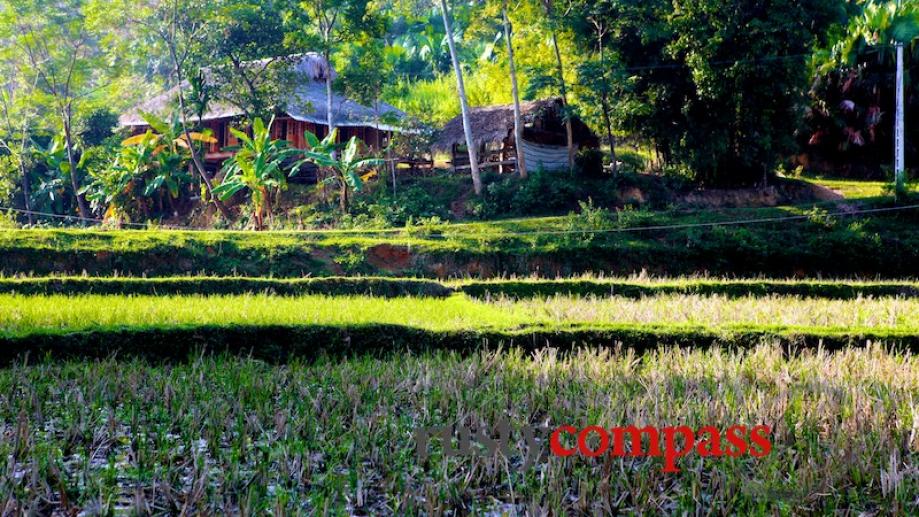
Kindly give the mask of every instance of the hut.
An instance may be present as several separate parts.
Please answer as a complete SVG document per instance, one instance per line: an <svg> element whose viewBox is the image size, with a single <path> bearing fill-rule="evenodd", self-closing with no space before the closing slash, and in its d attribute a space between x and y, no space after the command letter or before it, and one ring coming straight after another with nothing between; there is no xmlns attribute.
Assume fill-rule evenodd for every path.
<svg viewBox="0 0 919 517"><path fill-rule="evenodd" d="M529 170L566 170L568 166L567 135L563 114L563 104L560 98L520 103L524 125L522 147ZM514 131L514 115L513 104L472 108L470 114L474 143L477 147L480 167L496 168L499 172L512 171L516 162L516 142ZM450 153L454 170L469 169L469 162L462 117L458 116L445 125L434 145L435 150ZM590 128L578 118L572 118L572 124L574 145L579 149L599 147L599 140Z"/></svg>
<svg viewBox="0 0 919 517"><path fill-rule="evenodd" d="M272 130L274 138L287 140L297 148L305 148L304 131L309 131L321 138L328 134L327 110L328 104L325 81L329 73L334 78L335 73L319 53L307 53L284 58L290 62L292 77L281 87L288 90L282 95L286 102L276 108L276 117ZM406 117L403 112L381 101L372 107L364 106L337 93L332 93L333 125L338 128L338 139L345 142L355 135L373 149L384 148L393 133L401 130L397 123ZM208 169L215 170L232 154L223 150L238 143L229 129L239 125L243 112L239 107L218 98L208 104L208 111L200 118L203 127L211 130L217 141L206 148L205 164ZM119 117L119 126L130 128L133 134L144 133L148 127L141 114L146 112L164 116L176 108L177 86L136 106ZM249 63L250 66L264 65L265 61Z"/></svg>

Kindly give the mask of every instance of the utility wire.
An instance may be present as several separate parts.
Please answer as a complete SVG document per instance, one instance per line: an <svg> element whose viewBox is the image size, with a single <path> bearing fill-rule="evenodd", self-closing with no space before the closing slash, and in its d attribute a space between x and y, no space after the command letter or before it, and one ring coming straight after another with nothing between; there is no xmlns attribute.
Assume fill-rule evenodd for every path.
<svg viewBox="0 0 919 517"><path fill-rule="evenodd" d="M66 215L20 209L12 207L0 207L0 211L15 212L20 214L60 219L65 220L72 220L102 224L106 222L105 219L91 218L74 215ZM195 230L195 228L177 225L162 225L161 227L166 228L184 230ZM121 222L121 226L127 226L147 228L149 225L145 223L141 223Z"/></svg>
<svg viewBox="0 0 919 517"><path fill-rule="evenodd" d="M463 236L467 238L492 237L521 237L547 235L602 234L706 228L799 221L814 218L813 214L796 215L735 220L643 226L620 228L516 231L479 232L475 231ZM423 231L423 228L390 228L388 229L342 230L271 230L263 233L276 233L310 235L335 235L348 234L359 235L413 233L413 231ZM919 209L919 204L905 206L846 210L820 214L819 217L841 217L885 213ZM30 211L8 207L0 209L14 212L68 219L82 220L102 223L105 220ZM227 233L242 233L234 230L211 230L179 226L163 225L162 228L172 230L220 232ZM459 236L454 233L427 234L423 237L434 239L445 239ZM144 223L121 223L127 225L147 227Z"/></svg>

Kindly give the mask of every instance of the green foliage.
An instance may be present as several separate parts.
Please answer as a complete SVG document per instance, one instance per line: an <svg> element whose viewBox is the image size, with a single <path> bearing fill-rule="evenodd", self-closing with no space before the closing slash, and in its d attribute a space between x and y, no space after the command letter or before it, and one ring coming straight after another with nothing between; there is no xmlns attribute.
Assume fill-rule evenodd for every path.
<svg viewBox="0 0 919 517"><path fill-rule="evenodd" d="M810 108L804 122L798 144L800 149L810 155L807 161L809 172L844 177L870 179L887 179L887 169L893 162L893 134L895 95L895 50L892 44L900 33L906 40L904 55L905 85L905 116L907 121L919 118L919 104L909 101L919 95L919 82L908 80L919 73L919 40L913 41L919 32L919 6L914 2L903 2L898 9L896 2L880 2L868 1L851 5L855 11L842 31L831 38L828 51L816 54L817 73L810 91ZM905 129L907 142L919 137L917 127L907 122ZM906 146L906 164L914 164L919 156L914 147Z"/></svg>
<svg viewBox="0 0 919 517"><path fill-rule="evenodd" d="M81 128L79 136L83 144L86 148L103 145L107 139L111 138L114 134L115 129L118 125L118 114L108 109L95 109L88 114L81 124Z"/></svg>
<svg viewBox="0 0 919 517"><path fill-rule="evenodd" d="M286 37L286 32L299 29L288 24L295 24L297 20L285 14L288 6L285 2L271 1L254 3L249 1L231 0L209 5L211 10L207 15L203 28L206 32L195 51L196 55L206 58L210 70L207 83L199 82L197 91L207 94L209 89L214 96L241 109L248 120L257 117L270 117L275 106L283 105L288 99L286 94L296 79L288 70L291 60L287 56L297 51Z"/></svg>
<svg viewBox="0 0 919 517"><path fill-rule="evenodd" d="M0 202L6 204L12 196L15 186L21 175L18 162L13 156L0 154Z"/></svg>
<svg viewBox="0 0 919 517"><path fill-rule="evenodd" d="M606 175L604 168L604 155L602 151L598 149L583 149L578 152L575 163L576 167L576 171L579 175L590 178L600 178Z"/></svg>
<svg viewBox="0 0 919 517"><path fill-rule="evenodd" d="M573 247L588 246L594 239L597 232L609 231L615 227L612 215L609 210L594 205L592 198L588 198L587 202L579 201L579 212L568 214L568 224L564 229L561 239Z"/></svg>
<svg viewBox="0 0 919 517"><path fill-rule="evenodd" d="M345 145L339 158L337 147L337 128L321 141L312 133L306 131L305 138L308 144L308 149L302 152L304 159L295 166L296 170L304 163L311 163L324 170L330 171L332 175L329 179L339 186L340 208L343 214L349 211L349 191L359 192L362 188L363 183L361 172L374 166L382 164L382 160L374 158L361 158L360 153L361 142L356 137L352 137Z"/></svg>
<svg viewBox="0 0 919 517"><path fill-rule="evenodd" d="M648 171L649 165L645 155L637 151L623 148L616 148L616 157L619 162L619 172L628 173L643 173Z"/></svg>
<svg viewBox="0 0 919 517"><path fill-rule="evenodd" d="M425 122L439 127L460 114L460 105L456 91L457 87L455 77L449 74L442 74L429 79L416 80L401 78L388 85L382 97L385 101L413 116ZM464 72L464 83L470 107L507 104L512 102L510 82L506 71L502 65L493 63L477 63Z"/></svg>
<svg viewBox="0 0 919 517"><path fill-rule="evenodd" d="M271 127L275 121L273 117L267 125L259 118L253 120L251 137L241 130L231 128L232 133L241 141L240 146L228 148L236 153L224 163L224 181L214 189L214 194L224 201L229 199L240 191L248 190L253 208L255 227L258 231L264 227L264 217L266 212L270 221L272 217L271 201L273 192L277 197L287 186L285 173L281 166L299 152L290 147L287 141L271 139Z"/></svg>
<svg viewBox="0 0 919 517"><path fill-rule="evenodd" d="M466 276L533 275L554 276L592 272L596 274L711 274L791 276L796 275L905 277L919 274L919 239L912 230L917 220L908 211L865 218L834 215L837 223L829 227L817 220L798 219L779 223L696 228L682 225L805 215L803 210L786 208L707 211L619 211L613 221L617 228L630 228L628 232L596 232L589 244L563 239L557 233L571 225L567 216L477 223L427 225L423 233L401 228L378 233L355 230L347 231L257 234L218 232L135 231L129 232L74 232L41 230L0 233L0 252L4 259L0 268L3 274L73 274L110 275L116 271L127 275L170 276L177 270L219 275L276 276L327 276L335 272L334 256L361 247L366 258L367 272L387 276ZM677 226L671 229L637 231L648 226ZM391 261L392 252L406 260ZM593 198L596 207L608 206Z"/></svg>
<svg viewBox="0 0 919 517"><path fill-rule="evenodd" d="M102 213L105 219L117 222L132 219L129 208L133 205L138 216L147 216L146 199L153 198L159 201L161 212L165 211L162 205L164 197L170 205L181 196L185 189L193 180L187 169L191 159L190 147L201 142L210 143L214 141L208 132L189 132L190 144L178 114L174 113L168 120L149 113L143 113L143 117L151 129L122 141L116 150L110 142L87 149L81 159L81 165L85 165L91 181L82 191L91 203L94 211Z"/></svg>
<svg viewBox="0 0 919 517"><path fill-rule="evenodd" d="M763 9L746 0L697 0L682 2L674 14L669 0L622 4L611 10L606 21L613 32L622 36L607 41L609 51L617 56L619 65L631 73L614 99L622 128L651 140L662 150L665 162L684 165L698 181L722 184L750 184L769 176L781 157L793 150L793 133L801 113L799 109L809 76L805 65L811 48L825 38L827 29L843 17L841 4L832 0L782 1Z"/></svg>

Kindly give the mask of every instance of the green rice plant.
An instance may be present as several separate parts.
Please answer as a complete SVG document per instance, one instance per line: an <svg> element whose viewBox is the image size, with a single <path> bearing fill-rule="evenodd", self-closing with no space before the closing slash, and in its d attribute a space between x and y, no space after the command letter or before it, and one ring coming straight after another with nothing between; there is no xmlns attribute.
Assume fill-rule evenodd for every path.
<svg viewBox="0 0 919 517"><path fill-rule="evenodd" d="M0 295L0 364L49 355L57 357L97 357L112 354L178 360L200 350L233 352L282 362L294 357L314 357L321 354L384 353L396 350L473 349L511 344L532 349L548 346L567 348L584 344L607 346L623 343L640 351L659 343L696 347L725 343L750 347L765 340L809 347L822 345L833 349L881 341L919 350L919 300L898 298L838 300L771 296L765 298L686 295L666 295L644 298L574 298L559 296L543 299L509 299L478 300L459 295L442 298L384 298L368 296L316 296L282 297L260 294L228 296L40 296Z"/></svg>

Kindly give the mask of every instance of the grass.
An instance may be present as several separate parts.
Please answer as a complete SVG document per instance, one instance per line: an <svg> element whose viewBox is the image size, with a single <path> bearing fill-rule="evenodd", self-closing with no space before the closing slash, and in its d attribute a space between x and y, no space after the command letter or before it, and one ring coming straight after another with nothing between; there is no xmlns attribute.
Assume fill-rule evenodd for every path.
<svg viewBox="0 0 919 517"><path fill-rule="evenodd" d="M846 512L851 513L912 514L916 512L919 416L914 395L919 391L919 363L914 356L875 347L830 353L817 349L786 355L780 346L763 345L751 350L689 350L664 348L639 356L627 350L582 349L565 355L546 349L532 356L516 349L461 356L454 353L398 354L380 360L365 356L272 366L249 358L201 357L186 363L156 366L134 361L46 363L0 369L0 496L6 512L129 513L420 514L510 512L541 514L649 513L716 513L754 515ZM546 458L545 444L529 449L522 440L509 456L445 457L439 442L433 441L427 461L417 460L413 435L418 427L462 422L492 425L504 417L516 428L528 424L717 426L766 424L772 427L773 451L764 458L685 458L678 474L662 474L660 458ZM530 468L522 468L524 454L543 455Z"/></svg>
<svg viewBox="0 0 919 517"><path fill-rule="evenodd" d="M0 230L0 271L4 274L72 274L154 276L172 276L178 271L225 276L272 276L281 277L361 275L488 278L511 275L567 276L588 272L623 276L646 270L653 274L720 274L750 276L761 274L772 276L900 277L919 274L919 238L914 231L919 210L860 216L829 215L828 210L802 207L782 207L765 209L731 209L688 212L627 210L618 212L598 211L568 216L457 224L437 224L375 232L369 230L254 233L234 232L44 230ZM628 229L676 225L691 225L780 217L801 217L796 220L714 227L701 226L622 232Z"/></svg>
<svg viewBox="0 0 919 517"><path fill-rule="evenodd" d="M224 296L125 296L79 295L24 296L0 294L0 363L51 358L141 357L156 360L182 360L202 350L247 355L276 362L327 355L386 354L397 350L418 352L442 349L464 351L513 345L533 350L548 346L569 349L584 345L613 346L621 343L640 352L661 343L691 347L726 345L749 347L768 340L792 346L839 348L881 342L919 350L919 300L911 298L860 298L852 300L817 299L784 296L738 297L667 294L642 298L606 297L575 297L475 299L459 294L443 298L340 296L281 297L259 294Z"/></svg>
<svg viewBox="0 0 919 517"><path fill-rule="evenodd" d="M696 278L658 278L637 276L612 278L585 275L578 277L546 280L537 277L482 280L464 279L443 282L414 278L361 277L275 278L188 276L150 278L138 277L101 277L65 276L0 278L0 293L31 295L73 295L82 294L123 295L229 295L265 293L288 296L309 295L359 295L385 297L410 296L444 297L454 293L462 293L479 298L519 298L548 297L557 295L637 298L667 294L723 295L732 297L780 295L838 299L850 299L870 297L913 296L919 294L919 282L908 280L885 281L768 279Z"/></svg>
<svg viewBox="0 0 919 517"><path fill-rule="evenodd" d="M838 192L848 199L855 199L878 198L890 195L891 182L887 181L876 181L844 179L820 177L813 177L806 180L826 187Z"/></svg>
<svg viewBox="0 0 919 517"><path fill-rule="evenodd" d="M855 201L878 200L885 198L890 198L893 194L893 180L884 181L840 178L808 175L799 179L826 187L837 192L848 200ZM906 189L912 196L919 192L919 181L907 178Z"/></svg>
<svg viewBox="0 0 919 517"><path fill-rule="evenodd" d="M216 296L41 296L0 295L0 335L14 337L46 332L62 333L119 328L152 328L213 325L296 326L329 326L396 325L437 332L450 331L509 331L536 328L564 329L582 326L630 325L695 326L718 330L756 327L764 329L806 328L882 329L919 333L919 299L894 298L845 300L809 299L776 296L731 298L719 296L671 295L635 299L618 297L598 298L575 298L560 296L544 299L479 301L460 295L443 298L383 298L356 296L332 297L323 296L279 297L260 295Z"/></svg>

